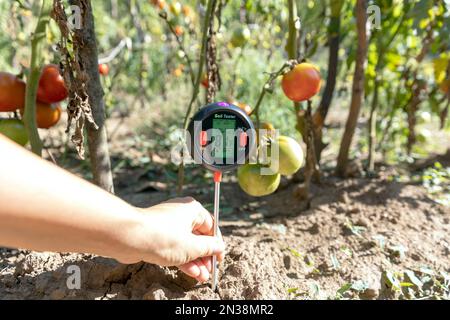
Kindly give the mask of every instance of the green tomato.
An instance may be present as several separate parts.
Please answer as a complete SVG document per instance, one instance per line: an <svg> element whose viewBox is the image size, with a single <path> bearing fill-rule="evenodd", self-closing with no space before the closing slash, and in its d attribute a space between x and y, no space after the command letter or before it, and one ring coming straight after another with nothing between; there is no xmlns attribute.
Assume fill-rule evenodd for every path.
<svg viewBox="0 0 450 320"><path fill-rule="evenodd" d="M255 164L247 164L239 167L237 175L239 184L243 191L252 196L257 197L265 196L271 194L276 191L280 183L281 178L280 174L266 175L261 175L261 170L262 166Z"/></svg>
<svg viewBox="0 0 450 320"><path fill-rule="evenodd" d="M301 147L297 141L292 138L285 136L279 136L277 141L273 142L275 144L274 148L278 147L279 152L278 171L281 175L291 175L295 173L300 169L303 164L303 151ZM272 162L276 161L278 159L271 159Z"/></svg>
<svg viewBox="0 0 450 320"><path fill-rule="evenodd" d="M240 26L234 30L231 38L230 42L233 46L234 47L242 47L247 43L250 38L251 34L249 29L245 26Z"/></svg>
<svg viewBox="0 0 450 320"><path fill-rule="evenodd" d="M182 10L182 5L178 2L177 1L170 4L169 9L175 16L179 16Z"/></svg>
<svg viewBox="0 0 450 320"><path fill-rule="evenodd" d="M0 134L4 135L15 142L23 146L27 144L28 140L28 136L24 125L23 122L17 119L1 119L0 122Z"/></svg>

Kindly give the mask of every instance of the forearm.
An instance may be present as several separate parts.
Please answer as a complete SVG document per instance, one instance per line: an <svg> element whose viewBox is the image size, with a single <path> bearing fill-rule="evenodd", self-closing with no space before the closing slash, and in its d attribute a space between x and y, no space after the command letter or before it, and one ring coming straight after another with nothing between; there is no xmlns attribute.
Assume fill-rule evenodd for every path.
<svg viewBox="0 0 450 320"><path fill-rule="evenodd" d="M123 249L127 240L127 230L133 227L136 223L138 214L130 205L95 186L43 160L31 155L25 150L11 143L0 135L0 246L19 247L42 251L83 252L110 256L114 256L117 251Z"/></svg>
<svg viewBox="0 0 450 320"><path fill-rule="evenodd" d="M114 258L124 263L132 263L143 261L168 266L177 266L184 272L202 282L208 280L211 269L211 256L215 255L222 261L224 253L224 245L222 237L213 237L213 220L211 214L199 203L191 198L176 199L145 209L136 209L113 195L35 156L29 152L7 140L0 133L0 246L17 247L41 251L74 252L90 253Z"/></svg>

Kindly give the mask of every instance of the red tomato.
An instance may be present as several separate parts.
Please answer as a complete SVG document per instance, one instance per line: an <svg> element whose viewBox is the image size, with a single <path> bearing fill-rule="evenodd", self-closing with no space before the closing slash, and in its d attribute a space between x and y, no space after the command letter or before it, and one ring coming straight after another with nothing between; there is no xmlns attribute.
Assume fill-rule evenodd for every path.
<svg viewBox="0 0 450 320"><path fill-rule="evenodd" d="M67 98L68 92L58 66L51 64L44 66L41 74L37 95L37 100L49 104L59 102Z"/></svg>
<svg viewBox="0 0 450 320"><path fill-rule="evenodd" d="M18 78L14 75L9 73L4 72L0 72L0 112L10 112L24 107L26 86L25 82Z"/></svg>
<svg viewBox="0 0 450 320"><path fill-rule="evenodd" d="M99 68L99 73L104 76L108 75L109 71L109 66L106 64L102 64L104 63L100 64L99 63L98 70Z"/></svg>
<svg viewBox="0 0 450 320"><path fill-rule="evenodd" d="M320 74L316 66L308 63L299 63L291 70L283 76L282 83L282 88L286 96L291 100L297 102L308 100L318 93L320 89L321 85L321 81Z"/></svg>

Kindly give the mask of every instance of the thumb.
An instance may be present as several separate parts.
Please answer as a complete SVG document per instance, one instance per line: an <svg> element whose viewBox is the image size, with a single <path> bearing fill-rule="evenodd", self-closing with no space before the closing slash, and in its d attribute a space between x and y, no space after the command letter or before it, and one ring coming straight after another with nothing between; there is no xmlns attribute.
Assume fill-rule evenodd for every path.
<svg viewBox="0 0 450 320"><path fill-rule="evenodd" d="M200 235L192 235L192 238L190 242L191 246L190 254L193 260L202 257L217 255L221 255L225 250L225 245L222 238L210 236Z"/></svg>

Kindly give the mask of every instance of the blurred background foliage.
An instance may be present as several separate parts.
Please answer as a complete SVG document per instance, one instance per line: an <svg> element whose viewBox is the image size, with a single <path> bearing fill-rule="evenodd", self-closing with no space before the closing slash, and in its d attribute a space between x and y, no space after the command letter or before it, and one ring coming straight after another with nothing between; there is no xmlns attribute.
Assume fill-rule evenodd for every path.
<svg viewBox="0 0 450 320"><path fill-rule="evenodd" d="M448 91L448 62L450 58L450 2L427 0L404 1L396 0L368 1L368 6L378 5L381 14L379 27L369 11L370 33L365 85L365 98L352 157L367 158L369 137L366 131L376 91L376 153L388 164L427 156L431 152L443 152L449 145L448 99L445 93L446 82ZM155 132L159 135L152 147L170 148L170 130L181 126L192 88L186 54L196 70L199 54L202 18L205 11L205 1L112 0L93 2L100 59L106 59L111 73L103 79L108 116L118 115L122 117L139 115L134 130L143 137L155 138ZM288 29L288 12L287 1L275 0L244 1L231 0L224 1L217 38L218 61L222 85L216 100L238 101L254 106L268 73L279 69L287 58L285 48ZM337 82L324 133L325 141L330 142L321 163L327 165L335 160L350 100L357 39L354 10L355 0L323 0L315 1L297 0L300 22L299 55L317 65L324 79L323 90L328 69L329 32L334 32L333 6L341 4ZM30 0L12 1L0 0L0 70L21 74L28 64L30 36L35 25L39 2ZM284 134L300 139L295 127L295 113L292 104L277 85L275 91L266 97L262 104L260 116L263 121L269 121ZM58 29L53 21L47 35L49 50L44 53L47 62L58 62L59 57L55 45L59 36ZM408 110L414 95L419 101L416 112L416 140L409 153L407 147L410 130ZM250 38L240 47L233 46L233 36L244 26L250 31ZM122 43L121 49L111 59L111 53ZM313 106L317 108L321 96L314 98ZM158 15L161 11L167 12L167 21ZM171 28L179 34L180 45ZM203 87L201 99L205 100Z"/></svg>

